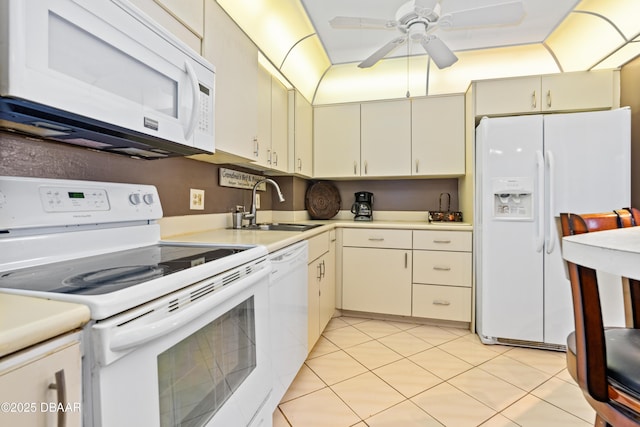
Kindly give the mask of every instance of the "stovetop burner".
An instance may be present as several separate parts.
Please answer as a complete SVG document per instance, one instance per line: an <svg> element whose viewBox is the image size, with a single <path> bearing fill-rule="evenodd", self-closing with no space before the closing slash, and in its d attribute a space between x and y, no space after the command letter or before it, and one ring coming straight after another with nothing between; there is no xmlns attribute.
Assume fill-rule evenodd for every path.
<svg viewBox="0 0 640 427"><path fill-rule="evenodd" d="M247 249L242 247L229 247L193 246L166 244L159 244L133 249L49 264L12 271L0 272L0 288L22 289L80 295L100 295L120 290L169 275L243 251Z"/></svg>

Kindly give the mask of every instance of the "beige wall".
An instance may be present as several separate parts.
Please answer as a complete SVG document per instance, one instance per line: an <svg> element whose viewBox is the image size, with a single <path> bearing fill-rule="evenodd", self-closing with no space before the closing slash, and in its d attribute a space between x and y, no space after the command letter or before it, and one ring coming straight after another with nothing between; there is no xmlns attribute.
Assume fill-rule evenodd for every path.
<svg viewBox="0 0 640 427"><path fill-rule="evenodd" d="M640 207L640 56L633 61L624 66L621 70L621 106L629 106L631 109L632 119L631 142L631 204L635 207Z"/></svg>
<svg viewBox="0 0 640 427"><path fill-rule="evenodd" d="M219 165L182 158L174 158L154 160L138 160L115 154L94 151L63 144L27 138L10 133L0 131L0 175L140 183L156 185L159 192L165 216L172 216L229 212L235 205L244 205L248 209L251 203L251 191L218 186ZM358 191L372 191L375 195L375 209L382 210L415 211L436 210L439 192L449 192L452 196L452 209L458 209L457 179L436 180L412 180L366 181L339 181L335 182L341 194L343 209L349 209L353 201L353 192ZM283 204L273 200L272 187L267 187L268 197L262 197L261 210L297 211L305 209L305 193L310 181L296 177L273 177L280 185L286 200ZM205 189L205 211L193 211L188 209L190 188ZM260 174L250 169L243 169L248 172ZM226 166L240 170L244 170L236 166Z"/></svg>

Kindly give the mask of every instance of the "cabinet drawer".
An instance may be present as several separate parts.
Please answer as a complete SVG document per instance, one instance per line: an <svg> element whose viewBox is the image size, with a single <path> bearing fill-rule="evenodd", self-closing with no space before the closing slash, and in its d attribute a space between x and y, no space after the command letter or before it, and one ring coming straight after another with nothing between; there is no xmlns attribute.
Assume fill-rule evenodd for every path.
<svg viewBox="0 0 640 427"><path fill-rule="evenodd" d="M472 232L468 231L456 231L422 230L422 231L413 231L413 248L416 249L438 250L449 251L472 251Z"/></svg>
<svg viewBox="0 0 640 427"><path fill-rule="evenodd" d="M310 263L324 254L329 251L329 232L326 232L315 236L308 239L308 263Z"/></svg>
<svg viewBox="0 0 640 427"><path fill-rule="evenodd" d="M413 291L412 315L416 317L422 317L445 320L469 322L471 319L471 288L429 285L425 285L413 284Z"/></svg>
<svg viewBox="0 0 640 427"><path fill-rule="evenodd" d="M416 251L413 251L413 282L417 283L471 287L472 259L471 253L465 252L425 251Z"/></svg>
<svg viewBox="0 0 640 427"><path fill-rule="evenodd" d="M402 249L412 249L412 230L406 230L370 229L345 229L343 232L343 246L364 247Z"/></svg>

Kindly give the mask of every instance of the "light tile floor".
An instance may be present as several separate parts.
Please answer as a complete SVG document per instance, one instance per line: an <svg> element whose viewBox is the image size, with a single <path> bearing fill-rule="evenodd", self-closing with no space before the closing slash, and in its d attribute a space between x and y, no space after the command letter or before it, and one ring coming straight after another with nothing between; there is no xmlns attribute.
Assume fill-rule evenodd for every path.
<svg viewBox="0 0 640 427"><path fill-rule="evenodd" d="M457 427L474 426L497 427L526 426L564 427L593 425L595 414L566 370L564 353L515 347L483 345L476 335L461 329L350 317L337 317L331 321L274 413L273 427L425 427L446 426Z"/></svg>

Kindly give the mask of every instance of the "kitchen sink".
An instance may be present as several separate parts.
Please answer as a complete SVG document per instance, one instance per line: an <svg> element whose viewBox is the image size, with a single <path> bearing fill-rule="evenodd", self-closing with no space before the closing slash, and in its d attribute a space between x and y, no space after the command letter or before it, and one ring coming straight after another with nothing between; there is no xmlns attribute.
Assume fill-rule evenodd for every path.
<svg viewBox="0 0 640 427"><path fill-rule="evenodd" d="M247 227L247 229L267 230L278 231L306 231L320 226L323 224L309 224L287 223L263 223L265 224L260 224L255 227Z"/></svg>

